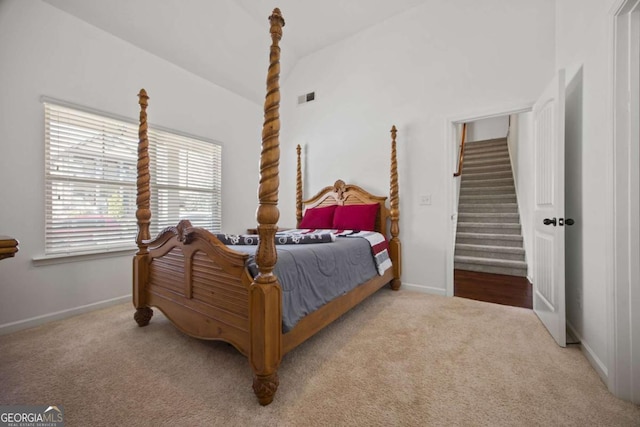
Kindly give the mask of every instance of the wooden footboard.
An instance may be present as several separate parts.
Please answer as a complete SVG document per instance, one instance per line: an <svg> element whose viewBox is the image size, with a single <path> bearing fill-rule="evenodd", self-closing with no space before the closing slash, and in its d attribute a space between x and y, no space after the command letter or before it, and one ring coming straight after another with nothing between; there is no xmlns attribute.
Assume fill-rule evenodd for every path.
<svg viewBox="0 0 640 427"><path fill-rule="evenodd" d="M134 287L138 289L145 306L153 306L158 308L182 331L195 338L222 340L230 343L246 356L249 352L249 311L248 302L249 286L252 280L245 267L248 255L231 250L221 243L209 231L199 228L192 228L188 221L182 221L178 226L165 229L157 238L148 243L149 253L147 257L144 272L139 272L138 277L134 278Z"/></svg>
<svg viewBox="0 0 640 427"><path fill-rule="evenodd" d="M157 239L149 243L149 271L146 289L149 304L158 307L182 330L192 336L205 339L222 339L234 345L244 354L248 354L248 289L252 280L245 267L248 255L230 250L206 230L198 228L190 228L188 221L182 221L178 227L165 230Z"/></svg>

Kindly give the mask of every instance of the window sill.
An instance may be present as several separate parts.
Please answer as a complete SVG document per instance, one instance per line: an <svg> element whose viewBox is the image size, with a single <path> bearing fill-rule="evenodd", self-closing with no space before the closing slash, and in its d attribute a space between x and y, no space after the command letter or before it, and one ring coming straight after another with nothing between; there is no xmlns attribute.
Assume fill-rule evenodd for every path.
<svg viewBox="0 0 640 427"><path fill-rule="evenodd" d="M128 249L118 249L104 252L80 254L65 254L45 255L34 257L32 260L34 266L43 266L67 263L76 262L80 262L114 257L133 256L138 248L133 247Z"/></svg>

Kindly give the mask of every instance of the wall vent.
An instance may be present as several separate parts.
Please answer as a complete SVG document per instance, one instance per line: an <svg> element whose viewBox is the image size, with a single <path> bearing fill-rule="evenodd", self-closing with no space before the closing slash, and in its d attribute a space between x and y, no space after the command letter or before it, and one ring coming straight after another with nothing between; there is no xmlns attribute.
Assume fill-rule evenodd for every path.
<svg viewBox="0 0 640 427"><path fill-rule="evenodd" d="M312 92L298 96L298 105L313 101L315 100L315 92Z"/></svg>

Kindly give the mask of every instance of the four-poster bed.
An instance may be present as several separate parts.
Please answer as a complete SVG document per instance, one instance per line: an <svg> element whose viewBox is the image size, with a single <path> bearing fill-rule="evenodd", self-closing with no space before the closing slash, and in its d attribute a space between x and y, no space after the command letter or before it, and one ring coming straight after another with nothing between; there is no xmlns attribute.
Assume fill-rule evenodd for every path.
<svg viewBox="0 0 640 427"><path fill-rule="evenodd" d="M139 326L147 326L153 313L151 307L157 307L182 331L193 337L227 341L247 357L254 372L253 389L261 405L270 404L278 387L277 369L283 356L387 283L395 290L400 288L401 248L399 237L399 206L396 152L396 128L392 128L390 208L386 206L386 197L375 196L355 185L347 184L340 180L308 199L303 201L300 147L297 148L296 217L299 226L306 210L335 206L378 205L374 229L388 238L388 253L392 266L363 282L353 284L351 290L341 294L298 320L289 330L283 332L283 290L276 271L276 236L279 211L277 206L279 181L279 74L280 42L284 20L276 8L270 18L272 39L264 113L257 216L259 241L253 259L257 272L252 273L248 267L252 255L225 245L215 235L204 229L192 227L188 221L181 221L177 226L166 229L152 240L150 236L150 182L146 111L148 97L144 89L139 92L140 116L137 192L137 212L138 233L136 240L139 249L133 260L133 303L136 309L135 319Z"/></svg>

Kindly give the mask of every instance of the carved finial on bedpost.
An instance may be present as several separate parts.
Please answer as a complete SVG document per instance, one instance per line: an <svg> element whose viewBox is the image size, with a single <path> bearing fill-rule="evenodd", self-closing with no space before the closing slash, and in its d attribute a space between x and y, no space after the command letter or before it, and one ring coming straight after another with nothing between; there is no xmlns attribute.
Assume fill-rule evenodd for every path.
<svg viewBox="0 0 640 427"><path fill-rule="evenodd" d="M338 204L339 205L343 205L345 200L344 197L344 193L346 190L346 184L343 180L339 179L337 180L336 180L333 186L333 192L335 193L335 197Z"/></svg>
<svg viewBox="0 0 640 427"><path fill-rule="evenodd" d="M281 30L285 25L285 21L283 17L279 8L274 8L272 15L268 18L271 24L270 31L272 39L276 46L277 47L279 41L281 40L283 31ZM278 55L278 61L279 59L279 53Z"/></svg>
<svg viewBox="0 0 640 427"><path fill-rule="evenodd" d="M390 233L392 238L389 243L390 251L390 257L392 258L394 273L394 278L391 284L392 290L399 290L401 283L401 244L398 236L399 234L399 191L397 165L396 140L397 128L393 125L391 131L392 140L391 159L391 170L390 175L391 179L390 186L390 214L391 224Z"/></svg>
<svg viewBox="0 0 640 427"><path fill-rule="evenodd" d="M298 228L302 220L302 213L303 215L302 206L302 197L303 193L302 188L302 181L301 158L301 146L298 144L296 148L297 156L297 163L296 186L296 214L297 226Z"/></svg>
<svg viewBox="0 0 640 427"><path fill-rule="evenodd" d="M275 240L279 211L277 206L279 181L279 141L280 121L279 114L280 92L279 84L280 64L280 51L279 42L282 36L283 19L279 9L275 9L269 19L272 42L270 49L270 62L267 78L267 91L264 106L264 122L262 134L262 147L260 163L260 182L258 190L259 204L257 211L259 242L256 252L256 261L259 271L250 288L250 322L251 352L249 357L254 373L253 389L261 405L267 405L272 402L279 383L277 371L282 355L281 335L282 307L281 288L273 272L277 259Z"/></svg>
<svg viewBox="0 0 640 427"><path fill-rule="evenodd" d="M136 214L138 230L136 241L139 249L138 254L146 254L148 251L146 241L150 239L149 225L151 216L150 205L150 191L149 156L148 149L149 145L147 131L148 130L146 109L148 105L148 96L145 89L141 89L138 95L140 108L138 153L137 168L138 172L137 177L137 196L136 200L137 206Z"/></svg>

